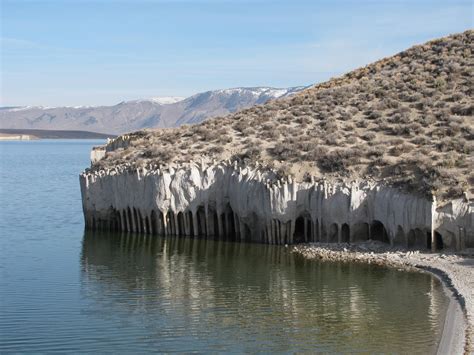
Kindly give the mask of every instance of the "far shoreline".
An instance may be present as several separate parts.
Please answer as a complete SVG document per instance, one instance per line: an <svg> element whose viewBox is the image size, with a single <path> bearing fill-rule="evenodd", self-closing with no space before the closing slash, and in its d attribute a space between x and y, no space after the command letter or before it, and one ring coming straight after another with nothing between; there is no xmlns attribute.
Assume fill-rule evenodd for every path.
<svg viewBox="0 0 474 355"><path fill-rule="evenodd" d="M118 136L114 134L110 134L86 131L74 130L51 130L29 129L4 129L0 128L0 141L26 141L44 139L110 139Z"/></svg>
<svg viewBox="0 0 474 355"><path fill-rule="evenodd" d="M473 311L472 299L468 295L471 286L467 284L474 271L462 264L456 267L466 273L457 273L455 268L446 267L447 264L461 257L453 253L424 253L400 248L393 250L382 245L370 245L371 241L353 244L337 243L315 243L294 245L291 251L307 259L319 259L324 261L349 262L372 264L382 267L394 268L403 271L428 273L437 278L443 284L443 289L449 300L449 304L445 314L443 327L437 349L437 354L467 354L472 353L473 329L471 318ZM474 259L470 259L470 261L474 264ZM369 242L369 248L365 247Z"/></svg>
<svg viewBox="0 0 474 355"><path fill-rule="evenodd" d="M106 138L53 138L40 138L31 136L28 138L19 138L15 136L10 137L8 136L1 136L0 134L0 143L3 142L28 142L49 141L74 141L78 140L89 141L102 141L108 139Z"/></svg>

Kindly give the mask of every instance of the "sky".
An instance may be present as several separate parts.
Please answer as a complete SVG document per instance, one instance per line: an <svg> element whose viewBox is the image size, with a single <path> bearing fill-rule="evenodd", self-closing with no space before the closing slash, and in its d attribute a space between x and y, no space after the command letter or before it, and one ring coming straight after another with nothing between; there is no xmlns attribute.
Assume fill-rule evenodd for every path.
<svg viewBox="0 0 474 355"><path fill-rule="evenodd" d="M110 105L123 101L161 96L188 96L200 92L222 88L264 86L283 87L308 85L323 81L425 41L474 27L473 2L452 0L285 0L28 0L1 0L0 60L0 106L21 106L30 105L53 106Z"/></svg>

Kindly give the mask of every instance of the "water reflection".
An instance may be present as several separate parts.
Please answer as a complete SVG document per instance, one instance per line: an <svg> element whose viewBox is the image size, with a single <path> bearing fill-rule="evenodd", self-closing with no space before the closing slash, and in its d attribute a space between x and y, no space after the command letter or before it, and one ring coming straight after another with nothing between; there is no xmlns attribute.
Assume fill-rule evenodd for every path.
<svg viewBox="0 0 474 355"><path fill-rule="evenodd" d="M98 318L107 319L116 326L110 332L119 332L129 345L144 349L153 346L162 351L214 350L219 351L309 351L342 352L356 351L377 352L433 352L439 336L441 319L447 305L447 300L438 281L428 275L393 271L373 266L308 261L289 253L287 249L275 246L182 238L161 238L128 234L100 234L96 232L84 235L81 260L82 264L82 296L89 301L86 311Z"/></svg>

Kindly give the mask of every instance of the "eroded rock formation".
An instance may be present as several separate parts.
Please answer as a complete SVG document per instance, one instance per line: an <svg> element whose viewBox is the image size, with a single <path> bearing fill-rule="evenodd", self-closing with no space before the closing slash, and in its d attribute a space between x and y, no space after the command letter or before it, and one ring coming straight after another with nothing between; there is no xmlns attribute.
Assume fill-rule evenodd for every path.
<svg viewBox="0 0 474 355"><path fill-rule="evenodd" d="M86 226L93 229L105 229L164 235L180 235L212 237L238 241L248 241L275 244L287 244L316 241L339 242L352 242L360 240L374 239L400 246L437 249L446 248L458 250L474 246L474 221L473 204L460 198L438 208L435 201L409 194L393 187L384 186L379 183L359 182L332 184L325 182L297 182L290 178L282 180L270 171L262 171L257 167L246 167L230 162L207 164L192 163L178 167L132 169L120 166L116 169L84 172L80 177Z"/></svg>

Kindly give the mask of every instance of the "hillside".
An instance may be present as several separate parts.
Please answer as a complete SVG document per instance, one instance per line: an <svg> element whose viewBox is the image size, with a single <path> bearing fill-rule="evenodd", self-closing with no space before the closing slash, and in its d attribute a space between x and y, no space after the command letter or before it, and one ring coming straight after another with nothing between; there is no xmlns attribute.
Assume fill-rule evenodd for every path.
<svg viewBox="0 0 474 355"><path fill-rule="evenodd" d="M37 107L5 107L0 109L0 128L19 129L82 130L98 132L109 134L120 134L145 128L155 128L176 127L182 124L192 124L201 122L208 118L235 112L241 109L264 103L271 99L289 95L304 88L301 87L279 89L264 87L239 88L209 91L197 94L187 98L172 97L166 98L155 98L147 100L138 100L123 102L113 106L85 107L55 107L51 108Z"/></svg>
<svg viewBox="0 0 474 355"><path fill-rule="evenodd" d="M474 181L473 148L474 128L472 95L473 79L472 55L474 31L470 30L420 45L300 92L288 98L275 100L223 117L212 119L198 125L162 130L148 130L137 132L127 138L128 146L108 153L93 169L129 163L133 165L163 164L173 162L178 164L202 159L217 160L236 159L246 164L260 164L266 168L275 170L281 176L292 175L298 180L322 179L347 181L359 179L375 180L413 192L446 200L461 196L466 192L472 197Z"/></svg>

